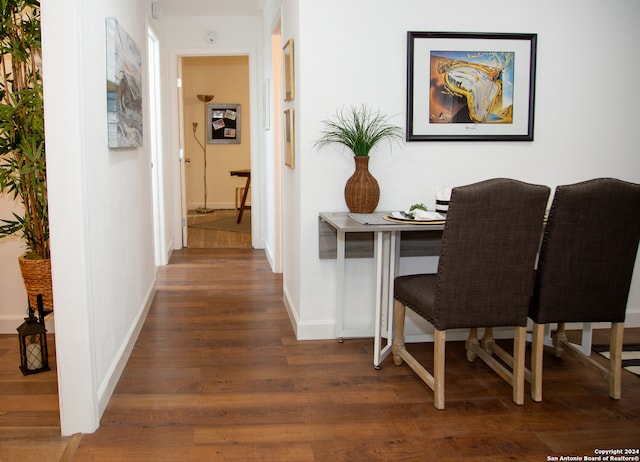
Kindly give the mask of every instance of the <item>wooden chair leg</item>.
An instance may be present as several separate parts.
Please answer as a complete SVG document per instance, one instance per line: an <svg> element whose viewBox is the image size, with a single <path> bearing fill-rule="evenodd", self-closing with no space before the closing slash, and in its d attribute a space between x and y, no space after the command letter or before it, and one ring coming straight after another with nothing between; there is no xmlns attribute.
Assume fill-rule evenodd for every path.
<svg viewBox="0 0 640 462"><path fill-rule="evenodd" d="M440 331L436 329L434 335L434 371L433 375L423 366L406 350L406 346L404 340L404 326L405 322L406 306L400 302L396 300L394 313L395 317L395 333L392 348L392 352L394 363L399 366L406 362L409 367L434 391L434 406L438 409L444 409L444 379L445 357L445 343L446 331Z"/></svg>
<svg viewBox="0 0 640 462"><path fill-rule="evenodd" d="M445 347L446 331L441 331L435 328L434 335L434 376L433 374L434 382L434 406L438 409L444 409L445 405L445 385L444 381L445 371Z"/></svg>
<svg viewBox="0 0 640 462"><path fill-rule="evenodd" d="M394 313L395 323L395 329L392 350L393 360L396 365L400 366L403 362L402 353L400 352L406 349L404 339L404 331L406 308L404 304L396 300Z"/></svg>
<svg viewBox="0 0 640 462"><path fill-rule="evenodd" d="M514 336L513 355L513 401L519 405L524 405L524 393L525 371L525 357L526 335L526 327L516 327Z"/></svg>
<svg viewBox="0 0 640 462"><path fill-rule="evenodd" d="M531 382L531 399L537 402L542 402L542 376L543 354L545 328L545 324L538 324L534 322L533 325L532 337L531 368L532 375Z"/></svg>
<svg viewBox="0 0 640 462"><path fill-rule="evenodd" d="M465 343L467 361L472 362L477 358L476 350L479 344L478 335L478 328L470 328L469 332L468 337Z"/></svg>
<svg viewBox="0 0 640 462"><path fill-rule="evenodd" d="M559 324L559 331L554 338L554 344L561 348L562 351L567 351L576 359L584 365L597 371L609 382L609 396L614 399L620 399L621 393L621 383L622 367L621 360L622 356L623 334L623 323L612 323L610 339L610 353L609 360L606 367L589 355L585 354L581 348L568 342L564 333L564 324Z"/></svg>
<svg viewBox="0 0 640 462"><path fill-rule="evenodd" d="M492 345L495 344L495 339L493 333L493 328L491 327L487 327L484 331L481 343L482 348L486 350L488 354L492 354Z"/></svg>
<svg viewBox="0 0 640 462"><path fill-rule="evenodd" d="M564 352L563 346L567 344L568 342L565 331L565 323L558 323L557 329L555 335L553 339L554 353L556 357L561 357Z"/></svg>
<svg viewBox="0 0 640 462"><path fill-rule="evenodd" d="M622 360L623 335L624 329L624 324L621 322L612 323L611 329L610 340L609 374L609 396L614 399L621 399L621 382Z"/></svg>
<svg viewBox="0 0 640 462"><path fill-rule="evenodd" d="M621 399L621 385L622 365L621 361L623 341L624 323L612 323L610 338L610 353L608 371L591 358L582 354L580 350L569 345L565 332L565 323L559 323L553 342L555 355L559 357L564 352L565 348L584 364L594 368L609 377L609 396L613 399ZM531 400L538 402L542 401L542 379L544 332L544 325L533 322L532 336L531 373Z"/></svg>

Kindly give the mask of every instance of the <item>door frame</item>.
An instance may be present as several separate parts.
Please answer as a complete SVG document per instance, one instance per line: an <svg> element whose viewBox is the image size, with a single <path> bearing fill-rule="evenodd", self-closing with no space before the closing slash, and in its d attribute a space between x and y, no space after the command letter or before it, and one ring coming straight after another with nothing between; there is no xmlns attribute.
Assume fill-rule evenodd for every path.
<svg viewBox="0 0 640 462"><path fill-rule="evenodd" d="M264 170L262 158L260 154L263 150L259 141L258 101L256 56L257 52L252 48L218 49L214 50L198 48L192 49L175 49L170 52L170 82L174 82L176 90L175 97L171 98L170 117L170 126L175 128L172 132L171 148L177 155L177 162L172 164L174 168L174 177L172 194L174 199L173 218L174 245L176 249L186 247L188 234L187 221L185 178L184 134L182 85L182 57L248 56L249 68L249 113L251 130L249 135L250 149L250 159L252 174L251 180L252 184L251 191L252 221L251 225L252 247L258 249L264 248L264 221L262 215L264 209L262 189L263 185L262 177Z"/></svg>
<svg viewBox="0 0 640 462"><path fill-rule="evenodd" d="M151 26L147 25L148 66L149 92L149 116L150 134L149 138L150 150L153 210L154 242L155 261L157 266L166 265L168 260L165 227L164 208L164 193L162 153L162 103L160 43L156 33Z"/></svg>
<svg viewBox="0 0 640 462"><path fill-rule="evenodd" d="M282 180L284 167L282 141L283 136L282 127L282 95L283 83L282 29L282 22L280 13L273 22L270 35L271 45L271 77L269 93L272 97L267 106L272 108L269 116L272 120L271 127L272 131L273 169L273 218L274 248L271 257L273 270L278 273L283 273L284 226L283 219L283 184Z"/></svg>

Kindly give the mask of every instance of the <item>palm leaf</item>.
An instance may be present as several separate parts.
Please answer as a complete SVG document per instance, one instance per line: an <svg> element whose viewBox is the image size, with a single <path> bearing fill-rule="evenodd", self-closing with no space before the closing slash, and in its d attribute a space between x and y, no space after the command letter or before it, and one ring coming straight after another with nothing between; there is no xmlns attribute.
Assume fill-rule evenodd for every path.
<svg viewBox="0 0 640 462"><path fill-rule="evenodd" d="M324 128L313 147L320 148L332 144L340 144L348 148L357 156L368 156L372 149L381 141L386 139L398 142L402 139L401 128L389 122L390 118L377 111L373 110L364 105L343 109L337 112L335 118L323 121Z"/></svg>

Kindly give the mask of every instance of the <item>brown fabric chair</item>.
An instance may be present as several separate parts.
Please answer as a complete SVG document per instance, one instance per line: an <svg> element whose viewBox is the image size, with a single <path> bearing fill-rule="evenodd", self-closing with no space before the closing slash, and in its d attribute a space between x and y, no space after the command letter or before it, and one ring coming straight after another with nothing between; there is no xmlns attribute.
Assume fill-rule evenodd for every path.
<svg viewBox="0 0 640 462"><path fill-rule="evenodd" d="M600 370L609 380L609 395L615 399L620 399L621 360L623 329L627 302L640 234L640 185L609 178L601 178L570 185L558 186L555 192L541 247L533 299L528 315L533 320L532 347L532 400L542 401L542 367L544 324L559 323L553 341L558 357L565 348L583 362ZM611 354L608 370L594 361L568 342L564 330L567 322L612 322L610 342Z"/></svg>
<svg viewBox="0 0 640 462"><path fill-rule="evenodd" d="M395 336L392 349L395 364L401 365L404 360L434 391L434 406L439 409L444 409L445 330L459 328L472 328L466 346L468 359L473 360L477 355L493 368L499 375L513 386L513 399L518 405L524 402L524 359L527 312L533 289L535 260L541 238L544 215L550 191L548 187L529 184L509 179L494 179L453 189L442 239L442 245L437 274L422 274L396 277L394 284L395 312ZM404 342L404 323L407 306L434 326L434 371L432 375L407 351ZM488 336L480 348L477 338L477 327L516 326L512 372L495 359L486 349L508 357Z"/></svg>

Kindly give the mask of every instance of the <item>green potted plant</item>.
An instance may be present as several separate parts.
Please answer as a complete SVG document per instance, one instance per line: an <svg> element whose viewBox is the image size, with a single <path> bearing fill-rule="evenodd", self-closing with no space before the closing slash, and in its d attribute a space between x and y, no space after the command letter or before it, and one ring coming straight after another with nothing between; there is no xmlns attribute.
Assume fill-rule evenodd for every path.
<svg viewBox="0 0 640 462"><path fill-rule="evenodd" d="M42 78L39 64L41 51L40 18L40 5L38 0L3 0L1 6L0 50L2 57L0 83L0 193L20 202L23 210L0 220L0 238L12 235L18 235L25 243L26 252L19 260L32 309L37 308L35 303L37 292L43 295L45 310L52 310L47 190L44 127L44 116ZM25 274L29 266L41 267L34 275ZM36 288L30 287L35 282Z"/></svg>
<svg viewBox="0 0 640 462"><path fill-rule="evenodd" d="M376 179L370 174L368 167L370 152L381 140L398 141L402 139L401 128L389 122L390 118L378 111L373 110L364 105L359 105L338 111L335 118L323 121L324 128L314 146L318 148L331 144L340 144L352 151L354 155L355 167L355 172L347 181L344 192L347 205L350 211L356 213L372 213L378 204L380 193L379 186Z"/></svg>

